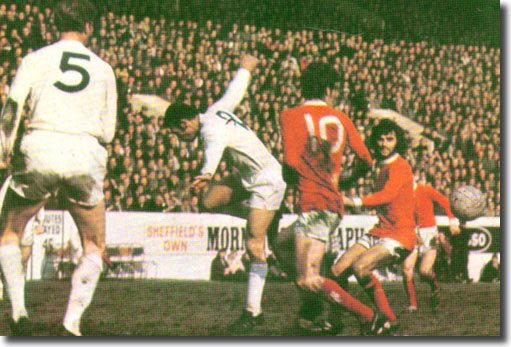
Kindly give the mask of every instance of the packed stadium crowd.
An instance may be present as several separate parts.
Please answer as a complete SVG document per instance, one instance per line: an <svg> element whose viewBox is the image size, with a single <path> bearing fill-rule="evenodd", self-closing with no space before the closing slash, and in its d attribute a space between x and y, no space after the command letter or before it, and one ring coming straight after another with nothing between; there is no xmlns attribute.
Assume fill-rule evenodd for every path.
<svg viewBox="0 0 511 347"><path fill-rule="evenodd" d="M366 116L371 109L392 109L425 127L424 138L406 153L418 180L428 182L448 196L454 188L464 185L476 186L484 192L487 200L486 216L500 215L500 48L491 45L441 44L423 40L376 38L339 31L308 28L288 29L229 21L225 24L214 18L200 22L189 19L138 17L132 14L118 14L110 11L103 13L88 46L113 67L118 83L119 100L118 123L114 141L106 146L108 153L108 172L104 186L107 209L113 211L199 212L198 198L189 186L203 164L204 152L200 142L184 143L163 128L161 118L149 116L146 108L136 112L129 103L133 94L154 94L170 102L183 101L202 111L222 96L239 63L239 58L244 52L256 56L262 61L255 71L247 95L235 112L258 136L279 161L283 159L279 120L282 111L303 101L298 86L300 73L310 62L319 60L332 63L344 79L336 87L335 104L352 118L359 131L367 137L374 120ZM22 57L32 51L57 40L50 9L28 4L0 3L0 103L5 104L10 84ZM348 191L347 195L363 195L371 191L373 177L369 174ZM231 172L229 159L225 157L213 179L218 180ZM292 191L288 191L285 200L285 212L295 212L296 201ZM347 155L345 166L350 165L354 157ZM380 30L374 26L373 34Z"/></svg>

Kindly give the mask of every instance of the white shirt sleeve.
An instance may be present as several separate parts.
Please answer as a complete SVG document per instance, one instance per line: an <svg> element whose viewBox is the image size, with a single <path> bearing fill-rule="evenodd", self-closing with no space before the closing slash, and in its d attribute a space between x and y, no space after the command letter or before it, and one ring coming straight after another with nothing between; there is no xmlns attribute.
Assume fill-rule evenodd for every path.
<svg viewBox="0 0 511 347"><path fill-rule="evenodd" d="M204 143L204 152L205 162L203 167L201 170L201 175L209 174L213 175L217 168L222 157L224 151L227 144L223 132L212 124L204 124L202 131L202 136Z"/></svg>
<svg viewBox="0 0 511 347"><path fill-rule="evenodd" d="M244 68L238 69L235 77L229 84L226 92L223 97L212 105L208 109L205 113L216 113L216 111L221 110L232 112L239 104L243 98L246 91L248 87L250 80L250 72Z"/></svg>
<svg viewBox="0 0 511 347"><path fill-rule="evenodd" d="M15 141L21 117L21 114L26 100L31 90L31 78L32 74L29 68L30 64L27 63L26 59L22 60L10 89L8 100L2 111L1 117L0 136L0 142L2 146L1 151L2 158L5 159L11 152Z"/></svg>
<svg viewBox="0 0 511 347"><path fill-rule="evenodd" d="M100 117L103 130L103 134L101 139L104 143L108 143L112 141L114 137L115 133L115 129L117 116L117 98L116 81L115 76L111 68L107 67L108 73L105 100L105 105L102 113Z"/></svg>

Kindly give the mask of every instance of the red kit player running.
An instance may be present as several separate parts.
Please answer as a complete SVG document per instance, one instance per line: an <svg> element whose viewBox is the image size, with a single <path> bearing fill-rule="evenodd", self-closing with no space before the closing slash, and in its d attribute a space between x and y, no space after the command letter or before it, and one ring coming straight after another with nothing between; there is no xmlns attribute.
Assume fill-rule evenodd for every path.
<svg viewBox="0 0 511 347"><path fill-rule="evenodd" d="M439 245L442 241L441 238L446 236L438 233L434 211L434 203L440 205L447 214L450 222L450 231L452 235L459 234L460 230L459 226L460 222L453 214L450 207L449 199L428 184L420 183L414 184L416 218L418 230L418 244L404 262L404 275L403 279L405 287L409 300L408 312L412 312L417 311L417 303L413 281L413 270L418 257L421 256L420 271L420 277L430 285L432 294L431 293L430 304L433 310L436 310L439 304L438 297L440 288L433 269Z"/></svg>

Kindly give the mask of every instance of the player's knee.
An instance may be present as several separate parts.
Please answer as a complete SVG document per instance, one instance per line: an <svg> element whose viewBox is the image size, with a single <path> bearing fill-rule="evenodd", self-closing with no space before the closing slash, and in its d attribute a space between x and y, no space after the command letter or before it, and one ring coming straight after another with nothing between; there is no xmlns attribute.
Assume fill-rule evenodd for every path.
<svg viewBox="0 0 511 347"><path fill-rule="evenodd" d="M403 274L406 280L412 280L413 278L413 270L405 270L404 269Z"/></svg>
<svg viewBox="0 0 511 347"><path fill-rule="evenodd" d="M306 291L315 292L319 291L321 288L323 279L322 278L322 277L317 274L312 274L314 275L308 275L301 277L297 278L296 283L299 288Z"/></svg>
<svg viewBox="0 0 511 347"><path fill-rule="evenodd" d="M358 262L354 264L353 265L353 271L356 277L359 278L366 278L370 276L371 272L367 264L366 264Z"/></svg>
<svg viewBox="0 0 511 347"><path fill-rule="evenodd" d="M331 273L333 277L339 277L342 273L342 272L339 266L335 263L330 267L330 273Z"/></svg>
<svg viewBox="0 0 511 347"><path fill-rule="evenodd" d="M266 262L265 248L264 245L264 239L260 240L256 238L252 238L247 241L247 249L250 256L252 260L260 261L262 262Z"/></svg>
<svg viewBox="0 0 511 347"><path fill-rule="evenodd" d="M430 279L433 275L433 270L430 268L420 268L420 275L423 280L428 279Z"/></svg>

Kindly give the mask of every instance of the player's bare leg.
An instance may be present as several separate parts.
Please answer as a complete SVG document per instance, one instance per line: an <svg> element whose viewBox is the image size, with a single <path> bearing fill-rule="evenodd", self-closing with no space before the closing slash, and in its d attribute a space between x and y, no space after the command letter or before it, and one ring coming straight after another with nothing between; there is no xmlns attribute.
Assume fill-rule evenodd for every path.
<svg viewBox="0 0 511 347"><path fill-rule="evenodd" d="M356 244L351 247L332 265L331 270L332 274L336 277L340 276L342 274L349 269L352 265L358 258L360 255L366 251L366 248L359 244Z"/></svg>
<svg viewBox="0 0 511 347"><path fill-rule="evenodd" d="M258 209L251 209L247 219L247 248L250 259L250 266L248 270L249 279L248 280L246 307L240 319L228 328L228 333L234 335L249 333L255 326L262 325L264 321L261 308L261 304L265 282L268 272L268 266L266 261L265 242L267 230L274 217L276 211L272 210Z"/></svg>
<svg viewBox="0 0 511 347"><path fill-rule="evenodd" d="M333 305L340 306L357 316L363 325L370 322L377 317L371 308L363 304L349 294L343 289L333 280L320 276L320 268L325 250L325 243L312 238L302 236L296 238L295 244L296 246L296 282L299 288L310 293L316 293Z"/></svg>
<svg viewBox="0 0 511 347"><path fill-rule="evenodd" d="M408 297L409 301L408 312L417 312L417 304L415 288L413 280L414 269L416 262L418 258L418 252L415 248L414 250L405 260L403 264L403 281L404 287Z"/></svg>
<svg viewBox="0 0 511 347"><path fill-rule="evenodd" d="M227 184L214 184L210 185L208 191L202 196L202 207L209 212L226 214L245 219L247 219L251 209L241 203L245 194L241 186L237 187L233 186L227 182Z"/></svg>
<svg viewBox="0 0 511 347"><path fill-rule="evenodd" d="M397 318L391 309L380 282L373 273L373 271L377 266L387 264L392 258L392 254L383 246L385 245L378 244L367 250L353 263L353 271L360 285L364 288L379 310L381 312L392 322L396 321Z"/></svg>
<svg viewBox="0 0 511 347"><path fill-rule="evenodd" d="M434 247L428 250L423 254L421 263L420 264L420 274L422 279L430 285L431 291L430 304L431 308L435 311L438 307L439 303L438 299L440 286L435 274L433 270L434 265L437 253L437 249Z"/></svg>
<svg viewBox="0 0 511 347"><path fill-rule="evenodd" d="M27 314L24 297L25 277L24 268L22 262L22 256L19 244L22 233L28 222L45 204L47 200L39 201L32 201L21 197L13 191L9 189L4 203L0 220L0 263L10 299L12 308L12 318L13 322L12 326L13 334L18 335L29 335L31 332L28 323Z"/></svg>
<svg viewBox="0 0 511 347"><path fill-rule="evenodd" d="M80 336L80 320L85 310L89 305L91 301L102 270L102 257L105 246L105 212L104 201L91 208L85 207L69 202L68 209L76 224L82 240L83 246L83 254L76 269L74 271L72 277L72 286L67 308L63 323L66 330L74 335Z"/></svg>
<svg viewBox="0 0 511 347"><path fill-rule="evenodd" d="M28 261L32 251L32 247L30 246L20 246L21 251L23 268L25 271L26 272Z"/></svg>
<svg viewBox="0 0 511 347"><path fill-rule="evenodd" d="M439 247L444 250L446 256L447 266L447 277L450 278L451 274L451 266L452 260L451 262L452 246L448 238L444 232L440 232L439 231L438 236ZM440 248L437 249L440 250Z"/></svg>

